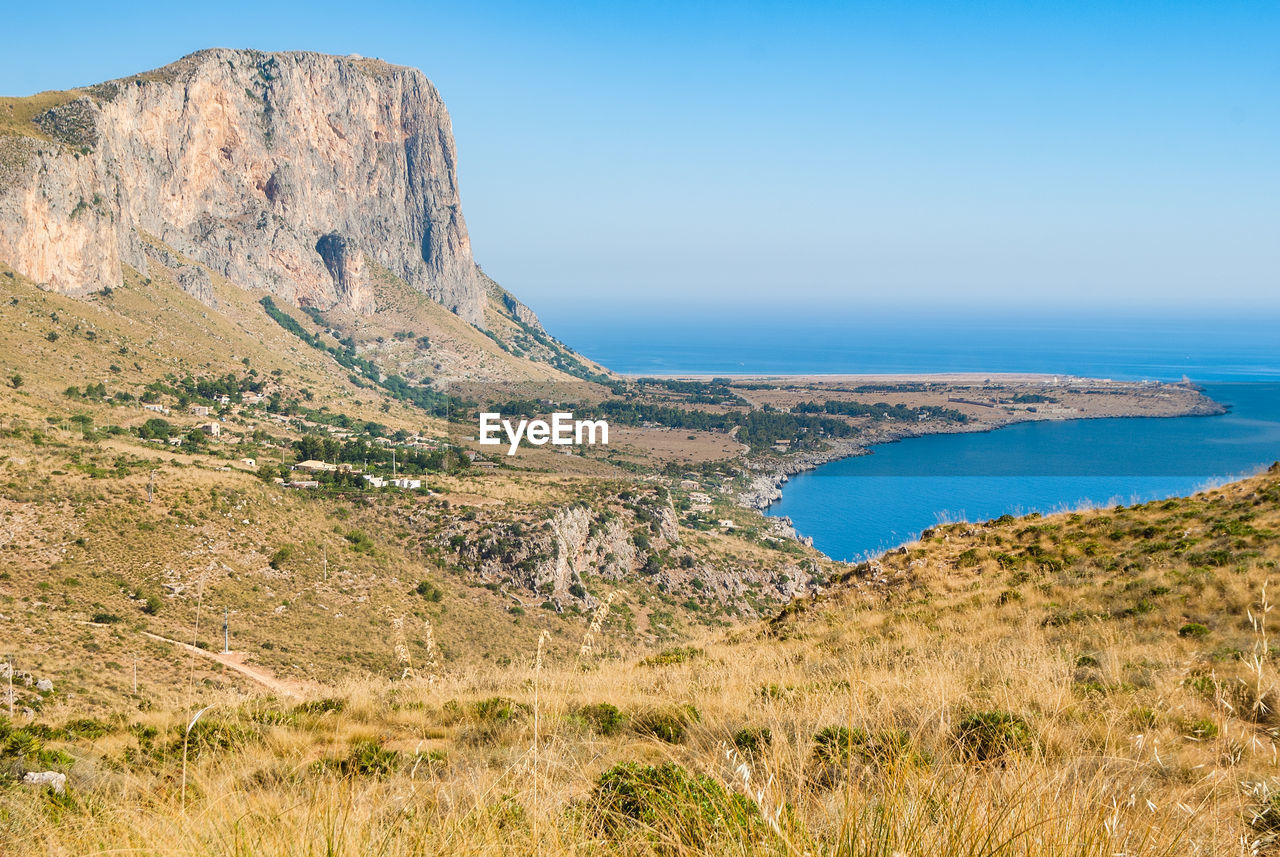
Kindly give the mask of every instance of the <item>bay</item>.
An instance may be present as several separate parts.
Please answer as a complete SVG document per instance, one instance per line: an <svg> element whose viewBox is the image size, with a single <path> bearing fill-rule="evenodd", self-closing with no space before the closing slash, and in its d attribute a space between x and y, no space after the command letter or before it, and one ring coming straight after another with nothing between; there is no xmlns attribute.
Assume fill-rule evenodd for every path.
<svg viewBox="0 0 1280 857"><path fill-rule="evenodd" d="M736 314L730 311L672 316L632 311L612 315L606 311L586 320L569 313L553 319L552 332L584 353L616 370L636 374L912 374L1030 372L1130 380L1195 381L1230 412L1212 417L1098 419L1020 424L985 433L935 435L874 447L869 455L837 461L791 479L767 515L786 516L825 553L840 560L857 560L899 546L937 523L1153 500L1182 495L1255 472L1280 459L1280 318L1207 313L1158 315L927 313Z"/></svg>

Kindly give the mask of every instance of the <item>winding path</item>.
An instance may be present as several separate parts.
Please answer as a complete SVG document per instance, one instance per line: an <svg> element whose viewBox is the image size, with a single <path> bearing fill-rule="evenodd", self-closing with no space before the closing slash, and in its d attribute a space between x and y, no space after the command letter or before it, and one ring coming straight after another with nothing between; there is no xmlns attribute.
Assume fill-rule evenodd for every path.
<svg viewBox="0 0 1280 857"><path fill-rule="evenodd" d="M311 685L305 681L280 679L263 669L250 666L244 663L245 652L215 652L142 630L143 635L152 639L172 644L192 653L215 661L230 669L243 675L275 692L296 697L303 696Z"/></svg>

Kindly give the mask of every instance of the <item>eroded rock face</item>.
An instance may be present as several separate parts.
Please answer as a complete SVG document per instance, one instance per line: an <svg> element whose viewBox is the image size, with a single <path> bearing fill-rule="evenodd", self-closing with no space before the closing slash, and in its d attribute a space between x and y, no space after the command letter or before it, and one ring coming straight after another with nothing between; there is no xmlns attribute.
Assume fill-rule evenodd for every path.
<svg viewBox="0 0 1280 857"><path fill-rule="evenodd" d="M98 85L35 118L33 136L0 138L0 257L25 275L63 293L80 294L120 284L122 263L146 272L145 234L153 237L240 286L265 290L296 303L370 311L374 302L364 262L367 257L473 323L482 325L486 291L472 258L459 198L450 120L440 95L420 71L372 60L299 52L277 53L216 49L201 51L155 72Z"/></svg>

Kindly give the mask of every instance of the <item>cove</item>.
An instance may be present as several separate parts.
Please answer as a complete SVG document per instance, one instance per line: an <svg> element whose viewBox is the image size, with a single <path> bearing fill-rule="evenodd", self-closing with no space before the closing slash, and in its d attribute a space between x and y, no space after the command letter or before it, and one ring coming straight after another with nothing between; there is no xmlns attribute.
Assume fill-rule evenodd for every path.
<svg viewBox="0 0 1280 857"><path fill-rule="evenodd" d="M872 447L871 454L829 463L784 483L782 499L768 509L769 516L790 516L799 534L813 538L815 547L837 560L857 561L914 540L924 529L942 522L987 520L1005 514L1049 513L1072 508L1133 503L1189 494L1208 486L1259 471L1280 459L1280 383L1273 381L1205 384L1205 394L1230 408L1228 414L1206 417L1093 419L1019 424L984 433L932 435Z"/></svg>

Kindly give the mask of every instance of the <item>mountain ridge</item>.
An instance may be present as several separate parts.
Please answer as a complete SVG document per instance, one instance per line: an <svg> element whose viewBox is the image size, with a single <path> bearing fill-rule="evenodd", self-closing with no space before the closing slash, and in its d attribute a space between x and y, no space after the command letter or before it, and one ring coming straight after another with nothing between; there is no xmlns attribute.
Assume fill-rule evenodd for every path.
<svg viewBox="0 0 1280 857"><path fill-rule="evenodd" d="M23 275L56 291L77 296L120 284L123 264L146 274L155 257L150 236L240 286L266 292L300 306L373 311L368 258L477 327L485 328L490 289L474 262L459 196L451 123L440 94L420 70L355 56L213 48L195 52L159 69L72 90L0 102L0 257ZM207 302L207 290L198 282L189 292Z"/></svg>

